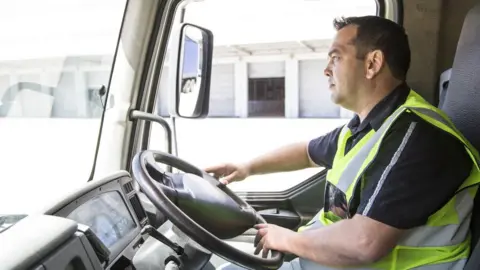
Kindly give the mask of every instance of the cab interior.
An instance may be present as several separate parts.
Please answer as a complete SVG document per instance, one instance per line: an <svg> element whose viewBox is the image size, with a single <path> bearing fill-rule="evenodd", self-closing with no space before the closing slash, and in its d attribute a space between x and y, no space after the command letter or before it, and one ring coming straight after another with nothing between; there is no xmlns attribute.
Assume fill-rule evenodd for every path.
<svg viewBox="0 0 480 270"><path fill-rule="evenodd" d="M322 171L298 185L283 192L233 192L196 166L175 155L175 128L153 111L162 65L166 60L165 54L170 37L180 38L180 28L176 27L175 15L187 3L179 0L160 1L128 0L118 42L127 52L126 60L133 70L129 89L115 100L127 100L130 106L113 112L119 115L104 114L105 118L128 119L120 127L102 127L96 160L108 160L122 169L109 171L103 168L97 175L103 175L48 207L44 212L36 215L12 215L6 217L12 225L0 233L0 269L215 269L228 262L236 263L248 269L276 269L286 260L292 259L290 254L273 253L267 258L253 255L255 231L252 227L257 222L274 223L293 230L305 224L320 209L326 172ZM472 0L376 0L378 16L387 17L403 25L408 33L412 54L407 83L429 101L443 109L473 145L480 149L480 88L480 5ZM480 269L480 246L477 242L480 235L480 207L477 195L472 220L472 251L466 269ZM148 149L149 131L153 125L160 126L166 133L166 153ZM199 112L194 118L200 118L208 103L208 94ZM168 60L178 65L182 57L179 52ZM107 131L114 135L116 140L106 143L104 135ZM178 92L178 85L171 85L172 97ZM83 222L95 218L93 229ZM205 61L208 65L212 60L211 48ZM113 80L122 74L117 68L112 75ZM207 72L199 79L208 81L211 74ZM111 212L119 219L113 227ZM116 151L110 151L112 143L116 145ZM167 169L160 168L159 163L167 165ZM207 41L213 37L206 35Z"/></svg>

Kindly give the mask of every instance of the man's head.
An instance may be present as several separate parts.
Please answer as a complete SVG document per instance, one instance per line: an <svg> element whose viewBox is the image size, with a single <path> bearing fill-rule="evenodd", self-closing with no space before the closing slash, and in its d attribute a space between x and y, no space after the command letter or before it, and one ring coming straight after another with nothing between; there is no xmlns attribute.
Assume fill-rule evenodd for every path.
<svg viewBox="0 0 480 270"><path fill-rule="evenodd" d="M406 33L401 26L387 19L375 16L341 18L334 20L334 26L337 32L329 51L329 62L324 72L329 78L329 86L332 93L332 101L348 109L357 110L359 100L383 87L387 87L396 83L404 81L410 64L410 50ZM392 89L384 89L389 91Z"/></svg>

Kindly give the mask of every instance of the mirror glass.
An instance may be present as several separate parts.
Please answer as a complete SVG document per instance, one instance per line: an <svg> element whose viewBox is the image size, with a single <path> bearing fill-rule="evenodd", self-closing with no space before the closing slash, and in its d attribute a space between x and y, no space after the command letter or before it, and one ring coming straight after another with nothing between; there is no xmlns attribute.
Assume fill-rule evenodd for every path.
<svg viewBox="0 0 480 270"><path fill-rule="evenodd" d="M197 107L202 82L203 60L203 33L201 29L186 24L182 31L181 42L179 74L178 112L180 116L187 117L191 117L196 115Z"/></svg>

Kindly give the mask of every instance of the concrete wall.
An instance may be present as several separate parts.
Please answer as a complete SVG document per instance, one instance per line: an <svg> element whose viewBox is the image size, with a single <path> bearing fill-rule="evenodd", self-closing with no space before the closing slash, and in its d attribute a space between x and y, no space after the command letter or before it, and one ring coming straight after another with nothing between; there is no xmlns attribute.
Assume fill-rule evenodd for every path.
<svg viewBox="0 0 480 270"><path fill-rule="evenodd" d="M340 107L333 103L330 98L330 92L328 88L328 79L323 72L325 68L327 60L303 60L299 62L299 117L311 117L334 118L338 118L340 115Z"/></svg>
<svg viewBox="0 0 480 270"><path fill-rule="evenodd" d="M283 61L273 61L271 62L267 62L249 63L248 68L248 77L251 78L272 78L285 77L285 65Z"/></svg>
<svg viewBox="0 0 480 270"><path fill-rule="evenodd" d="M210 99L209 116L214 117L230 117L235 116L235 102L234 79L235 81L234 72L234 64L220 64L212 66L212 70L211 86L210 95Z"/></svg>

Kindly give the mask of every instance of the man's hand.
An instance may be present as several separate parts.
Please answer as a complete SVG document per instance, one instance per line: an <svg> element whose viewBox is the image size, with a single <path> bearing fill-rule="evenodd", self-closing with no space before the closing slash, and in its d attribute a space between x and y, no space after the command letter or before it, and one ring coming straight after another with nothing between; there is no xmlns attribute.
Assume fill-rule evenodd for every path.
<svg viewBox="0 0 480 270"><path fill-rule="evenodd" d="M271 224L258 224L254 226L258 231L254 243L255 247L256 245L255 255L259 254L260 251L262 251L262 257L266 258L269 250L273 250L283 252L290 252L288 248L291 244L292 239L295 238L297 233L288 229Z"/></svg>
<svg viewBox="0 0 480 270"><path fill-rule="evenodd" d="M216 178L220 180L224 185L237 181L241 181L248 177L250 173L247 165L240 164L240 165L228 163L223 164L207 168L204 170L208 173L213 173Z"/></svg>

